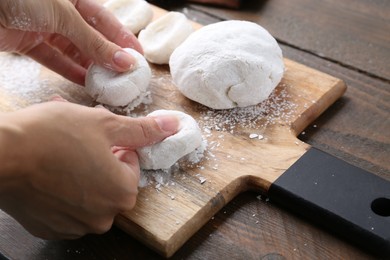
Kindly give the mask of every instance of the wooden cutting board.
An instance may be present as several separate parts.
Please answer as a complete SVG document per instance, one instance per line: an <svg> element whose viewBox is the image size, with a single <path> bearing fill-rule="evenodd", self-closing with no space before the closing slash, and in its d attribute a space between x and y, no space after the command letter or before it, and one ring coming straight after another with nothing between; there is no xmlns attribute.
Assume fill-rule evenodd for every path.
<svg viewBox="0 0 390 260"><path fill-rule="evenodd" d="M153 103L138 110L140 115L148 113L156 109L173 109L182 111L191 115L199 122L208 145L204 157L200 163L192 165L183 164L170 174L155 173L155 178L149 177L145 187L140 188L137 204L133 211L121 215L116 218L115 224L125 231L161 254L168 257L172 255L200 228L217 212L238 194L250 188L266 193L271 184L309 149L309 145L297 140L297 135L344 93L346 88L343 81L285 58L286 71L282 81L269 99L256 107L221 111L211 110L187 99L179 93L171 81L168 66L151 65L153 72L151 87ZM74 102L86 105L93 105L92 100L80 88L42 67L34 79L29 72L29 80L25 82L25 76L15 77L11 83L0 83L0 110L10 111L50 99L52 95L59 94ZM2 53L0 57L0 70L5 66L19 66L25 62L28 68L36 68L34 64L22 57ZM29 84L33 85L30 89L15 91L18 81L25 86ZM162 9L154 8L156 18L165 13Z"/></svg>

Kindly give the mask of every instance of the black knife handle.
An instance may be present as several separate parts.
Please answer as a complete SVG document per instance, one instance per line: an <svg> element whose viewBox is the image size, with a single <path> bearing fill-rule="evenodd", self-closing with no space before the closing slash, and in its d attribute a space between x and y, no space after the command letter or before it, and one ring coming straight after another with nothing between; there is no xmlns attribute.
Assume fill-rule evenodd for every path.
<svg viewBox="0 0 390 260"><path fill-rule="evenodd" d="M345 162L333 156L312 147L281 176L272 184L267 194L271 201L299 214L308 219L332 231L380 256L390 256L390 182L373 174Z"/></svg>

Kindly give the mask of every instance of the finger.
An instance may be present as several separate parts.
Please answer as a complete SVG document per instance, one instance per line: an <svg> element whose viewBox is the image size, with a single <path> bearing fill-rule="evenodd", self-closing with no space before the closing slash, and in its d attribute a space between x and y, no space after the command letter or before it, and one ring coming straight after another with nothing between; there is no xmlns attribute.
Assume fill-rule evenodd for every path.
<svg viewBox="0 0 390 260"><path fill-rule="evenodd" d="M124 184L124 193L122 199L119 199L117 205L118 213L123 212L129 211L135 206L136 200L136 196L138 193L138 184L140 180L140 169L137 152L129 150L118 150L115 155L122 163L121 168L122 166L122 174L116 177L123 186Z"/></svg>
<svg viewBox="0 0 390 260"><path fill-rule="evenodd" d="M127 71L133 67L135 63L135 58L126 52L120 47L102 36L99 32L95 30L89 25L87 23L73 5L70 2L71 7L68 6L67 12L61 13L63 20L68 22L57 25L56 32L61 34L70 39L79 49L84 51L86 56L91 58L96 63L107 68L120 72ZM83 1L77 1L76 5L80 9L79 5L85 8L91 6L96 12L96 4L90 4L82 5Z"/></svg>
<svg viewBox="0 0 390 260"><path fill-rule="evenodd" d="M66 78L71 81L83 86L84 86L85 77L86 73L86 69L63 55L58 51L54 49L45 43L42 43L29 50L26 54L43 65Z"/></svg>
<svg viewBox="0 0 390 260"><path fill-rule="evenodd" d="M98 4L94 1L86 0L81 0L76 3L76 8L80 13L83 18L93 27L105 36L109 40L115 43L124 48L132 48L136 50L141 53L143 53L142 47L138 40L133 33L125 28L114 15L102 6Z"/></svg>
<svg viewBox="0 0 390 260"><path fill-rule="evenodd" d="M118 150L114 153L117 158L121 161L127 164L127 166L131 168L135 172L137 179L137 183L138 183L140 175L139 171L140 165L139 167L139 162L137 154L135 151L124 149L120 149L122 150Z"/></svg>
<svg viewBox="0 0 390 260"><path fill-rule="evenodd" d="M108 110L108 109L101 104L99 104L94 107L94 108Z"/></svg>
<svg viewBox="0 0 390 260"><path fill-rule="evenodd" d="M63 36L59 34L51 34L53 35L49 38L48 38L46 42L51 46L61 52L63 55L68 57L78 64L85 68L89 68L88 67L92 62L90 58L89 58L80 51L70 40Z"/></svg>
<svg viewBox="0 0 390 260"><path fill-rule="evenodd" d="M66 102L70 102L59 95L53 95L50 99L50 101Z"/></svg>
<svg viewBox="0 0 390 260"><path fill-rule="evenodd" d="M179 119L175 116L162 116L154 117L132 118L121 116L116 116L117 120L115 121L115 125L107 125L107 134L111 142L111 146L116 146L127 147L130 149L134 149L156 143L177 132L179 125Z"/></svg>
<svg viewBox="0 0 390 260"><path fill-rule="evenodd" d="M115 146L111 147L112 154L113 152L114 154L119 151L122 150L130 150L126 147Z"/></svg>

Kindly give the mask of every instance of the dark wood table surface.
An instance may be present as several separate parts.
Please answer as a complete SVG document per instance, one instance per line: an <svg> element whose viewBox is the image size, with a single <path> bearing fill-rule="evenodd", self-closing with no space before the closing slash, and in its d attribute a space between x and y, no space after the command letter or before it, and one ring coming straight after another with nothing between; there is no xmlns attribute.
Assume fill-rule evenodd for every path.
<svg viewBox="0 0 390 260"><path fill-rule="evenodd" d="M333 0L322 1L304 0L244 0L242 8L237 10L194 4L178 4L164 7L170 10L177 10L185 13L189 18L202 24L206 24L229 19L249 20L260 24L271 32L280 44L285 57L314 68L344 80L348 87L346 94L341 98L300 135L301 140L359 167L390 181L390 2L386 0L347 0L343 1ZM240 195L225 207L186 243L172 258L179 259L377 259L375 255L336 236L331 231L320 228L265 200L260 200L258 192L248 192ZM114 226L109 232L103 235L89 235L80 239L71 241L45 241L32 236L10 217L0 211L0 253L11 259L161 259L159 255Z"/></svg>

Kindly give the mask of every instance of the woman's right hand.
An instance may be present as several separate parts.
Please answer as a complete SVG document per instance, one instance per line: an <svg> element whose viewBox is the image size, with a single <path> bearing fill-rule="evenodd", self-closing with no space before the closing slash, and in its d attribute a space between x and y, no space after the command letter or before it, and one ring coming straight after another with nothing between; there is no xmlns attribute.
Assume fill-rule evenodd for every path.
<svg viewBox="0 0 390 260"><path fill-rule="evenodd" d="M76 238L88 233L104 233L110 228L116 215L132 209L136 202L137 191L140 169L135 149L160 141L176 132L178 125L178 118L169 116L157 117L133 118L116 115L102 108L90 108L66 102L47 102L14 112L0 114L0 208L13 217L35 236L47 239L67 239ZM113 147L122 147L122 149L113 151Z"/></svg>

